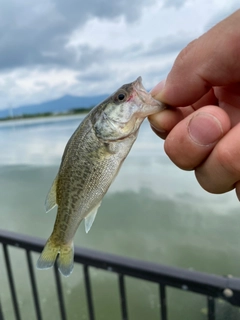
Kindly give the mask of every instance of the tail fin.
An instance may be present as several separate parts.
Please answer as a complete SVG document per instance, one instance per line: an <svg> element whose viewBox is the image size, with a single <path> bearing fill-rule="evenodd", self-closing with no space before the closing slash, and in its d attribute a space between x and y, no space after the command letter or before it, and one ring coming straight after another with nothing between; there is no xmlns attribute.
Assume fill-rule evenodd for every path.
<svg viewBox="0 0 240 320"><path fill-rule="evenodd" d="M71 244L57 245L52 240L50 236L37 262L37 268L40 269L47 269L51 268L54 264L58 254L59 254L57 261L59 271L65 276L67 277L68 276L72 273L74 264L74 256L73 241Z"/></svg>

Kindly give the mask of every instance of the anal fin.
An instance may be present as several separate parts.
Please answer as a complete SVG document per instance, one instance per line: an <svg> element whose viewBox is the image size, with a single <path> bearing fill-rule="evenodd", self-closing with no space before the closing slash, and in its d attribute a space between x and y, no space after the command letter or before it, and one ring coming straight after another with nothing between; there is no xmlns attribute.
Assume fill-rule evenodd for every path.
<svg viewBox="0 0 240 320"><path fill-rule="evenodd" d="M93 210L89 212L89 213L85 218L85 230L87 234L91 228L92 225L94 221L99 207L100 207L101 203L101 200L93 209Z"/></svg>

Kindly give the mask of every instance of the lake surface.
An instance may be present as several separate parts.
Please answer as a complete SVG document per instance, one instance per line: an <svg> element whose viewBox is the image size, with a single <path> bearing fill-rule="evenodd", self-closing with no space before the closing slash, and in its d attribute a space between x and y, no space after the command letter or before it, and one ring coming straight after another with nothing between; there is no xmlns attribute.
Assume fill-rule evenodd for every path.
<svg viewBox="0 0 240 320"><path fill-rule="evenodd" d="M206 192L197 184L193 172L183 171L174 166L164 153L163 143L151 130L147 120L142 126L137 140L114 182L103 201L91 231L86 235L82 224L75 237L75 245L102 251L158 263L222 275L240 276L240 206L234 192L221 195L213 195ZM45 197L57 172L65 145L71 135L82 120L81 116L62 117L0 122L0 212L1 228L45 239L49 237L55 220L56 210L46 214L44 210ZM117 279L115 275L94 269L90 271L93 279L93 288L97 319L108 320L121 319L118 297L113 295L117 290ZM156 285L127 278L128 302L130 320L158 319L159 309ZM183 293L173 289L168 289L169 320L206 320L206 301L202 296ZM88 319L81 266L75 265L74 272L70 277L63 280L69 319ZM34 319L33 303L30 298L31 292L27 277L26 263L21 250L12 249L16 282L21 298L20 303L23 319ZM54 289L51 271L36 271L41 299L41 306L46 319L57 319L57 303L52 296ZM8 320L14 319L8 291L1 288L6 288L6 273L2 256L0 252L0 294L4 313ZM217 311L222 319L240 319L240 311L219 300ZM34 261L39 257L35 254Z"/></svg>

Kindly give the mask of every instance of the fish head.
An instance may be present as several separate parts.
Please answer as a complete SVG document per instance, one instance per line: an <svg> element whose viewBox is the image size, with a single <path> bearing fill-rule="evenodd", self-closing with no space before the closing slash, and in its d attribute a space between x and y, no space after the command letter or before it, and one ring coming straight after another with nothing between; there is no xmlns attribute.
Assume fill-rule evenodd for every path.
<svg viewBox="0 0 240 320"><path fill-rule="evenodd" d="M166 108L166 105L154 99L149 92L148 93L142 84L142 78L138 77L134 82L124 85L107 99L99 105L98 110L96 109L94 120L94 128L97 136L104 140L117 140L122 139L138 131L140 125L147 116L158 112Z"/></svg>

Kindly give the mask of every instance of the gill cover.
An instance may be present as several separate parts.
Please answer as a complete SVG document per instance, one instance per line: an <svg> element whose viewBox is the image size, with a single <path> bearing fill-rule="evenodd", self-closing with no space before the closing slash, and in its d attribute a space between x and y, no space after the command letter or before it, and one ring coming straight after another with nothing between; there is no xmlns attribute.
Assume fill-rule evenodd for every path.
<svg viewBox="0 0 240 320"><path fill-rule="evenodd" d="M96 135L100 138L106 140L116 140L121 139L129 135L135 131L136 127L136 114L140 112L143 102L138 92L139 91L147 93L143 86L142 87L141 76L137 80L131 83L124 85L113 94L109 98L106 102L99 117L95 120L94 128Z"/></svg>

